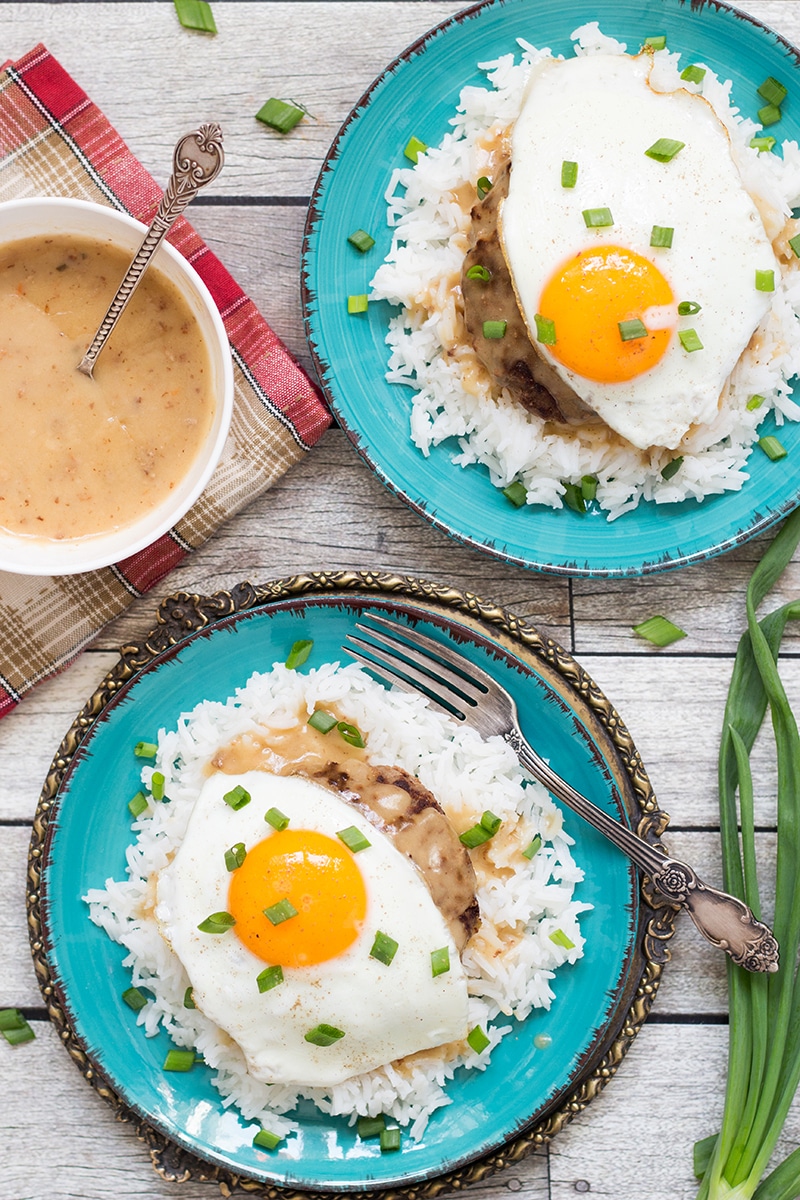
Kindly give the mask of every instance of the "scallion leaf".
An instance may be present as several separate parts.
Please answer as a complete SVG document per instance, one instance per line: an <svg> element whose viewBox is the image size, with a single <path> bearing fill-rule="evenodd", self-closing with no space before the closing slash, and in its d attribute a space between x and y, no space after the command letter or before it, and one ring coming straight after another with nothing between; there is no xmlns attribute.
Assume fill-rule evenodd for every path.
<svg viewBox="0 0 800 1200"><path fill-rule="evenodd" d="M654 225L651 231L650 243L651 247L660 248L672 248L674 233L674 228Z"/></svg>
<svg viewBox="0 0 800 1200"><path fill-rule="evenodd" d="M399 1151L401 1144L401 1132L398 1126L392 1126L384 1129L379 1135L380 1149L382 1153L389 1152Z"/></svg>
<svg viewBox="0 0 800 1200"><path fill-rule="evenodd" d="M378 1137L385 1127L385 1120L384 1115L380 1114L375 1117L360 1116L357 1121L357 1134L361 1140L365 1140Z"/></svg>
<svg viewBox="0 0 800 1200"><path fill-rule="evenodd" d="M13 1047L22 1045L34 1040L36 1036L33 1029L22 1014L18 1008L0 1010L0 1032L6 1043Z"/></svg>
<svg viewBox="0 0 800 1200"><path fill-rule="evenodd" d="M561 170L561 184L562 188L570 189L575 187L578 175L578 163L573 161L563 160Z"/></svg>
<svg viewBox="0 0 800 1200"><path fill-rule="evenodd" d="M775 289L775 274L773 269L765 270L756 269L755 274L755 289L764 292L773 292Z"/></svg>
<svg viewBox="0 0 800 1200"><path fill-rule="evenodd" d="M274 927L298 915L298 911L287 897L284 898L263 910L265 915Z"/></svg>
<svg viewBox="0 0 800 1200"><path fill-rule="evenodd" d="M491 180L486 176L482 176L477 180L476 187L476 191L479 199L482 200L489 192L492 188L493 184Z"/></svg>
<svg viewBox="0 0 800 1200"><path fill-rule="evenodd" d="M174 0L175 9L179 22L183 27L213 34L218 32L210 5L206 0Z"/></svg>
<svg viewBox="0 0 800 1200"><path fill-rule="evenodd" d="M506 487L501 490L503 495L516 507L523 507L527 502L527 488L519 481L514 481Z"/></svg>
<svg viewBox="0 0 800 1200"><path fill-rule="evenodd" d="M611 227L614 223L612 215L610 211L607 207L583 210L582 213L586 228L596 228Z"/></svg>
<svg viewBox="0 0 800 1200"><path fill-rule="evenodd" d="M197 1008L193 997L193 990L192 986L188 986L185 991L183 1001L183 1007L189 1010L193 1010Z"/></svg>
<svg viewBox="0 0 800 1200"><path fill-rule="evenodd" d="M202 932L217 935L224 934L237 923L235 919L229 912L221 911L209 915L206 919L196 927Z"/></svg>
<svg viewBox="0 0 800 1200"><path fill-rule="evenodd" d="M483 322L483 327L482 329L484 338L491 340L498 340L506 336L507 322L504 320L488 320Z"/></svg>
<svg viewBox="0 0 800 1200"><path fill-rule="evenodd" d="M765 399L764 395L754 394L747 400L746 409L749 411L755 411L763 405Z"/></svg>
<svg viewBox="0 0 800 1200"><path fill-rule="evenodd" d="M686 632L681 629L662 615L655 615L633 627L633 632L659 647L665 647L687 636Z"/></svg>
<svg viewBox="0 0 800 1200"><path fill-rule="evenodd" d="M684 81L698 84L702 82L706 74L706 69L696 64L689 64L681 73L680 78Z"/></svg>
<svg viewBox="0 0 800 1200"><path fill-rule="evenodd" d="M174 1048L169 1050L165 1058L162 1070L170 1072L188 1072L194 1067L196 1059L195 1051L190 1049L178 1049Z"/></svg>
<svg viewBox="0 0 800 1200"><path fill-rule="evenodd" d="M752 137L749 143L750 148L755 148L759 153L770 152L776 144L777 139L770 135L757 135Z"/></svg>
<svg viewBox="0 0 800 1200"><path fill-rule="evenodd" d="M534 318L536 327L536 337L539 342L546 345L556 345L556 329L554 321L537 313Z"/></svg>
<svg viewBox="0 0 800 1200"><path fill-rule="evenodd" d="M685 147L685 143L675 139L665 138L660 138L645 151L646 156L659 162L665 163L669 162Z"/></svg>
<svg viewBox="0 0 800 1200"><path fill-rule="evenodd" d="M126 1005L134 1011L139 1011L148 1003L148 999L142 991L137 987L131 986L121 993L121 998Z"/></svg>
<svg viewBox="0 0 800 1200"><path fill-rule="evenodd" d="M337 722L337 729L341 737L347 744L360 749L365 747L365 742L363 736L357 726L344 721Z"/></svg>
<svg viewBox="0 0 800 1200"><path fill-rule="evenodd" d="M251 795L242 785L236 785L235 787L223 795L223 799L233 810L238 811L251 802Z"/></svg>
<svg viewBox="0 0 800 1200"><path fill-rule="evenodd" d="M256 114L256 119L283 134L290 132L302 119L305 114L302 108L276 98L270 98Z"/></svg>
<svg viewBox="0 0 800 1200"><path fill-rule="evenodd" d="M375 240L369 233L362 229L358 229L353 233L348 236L347 241L357 249L362 254L367 253L375 244Z"/></svg>
<svg viewBox="0 0 800 1200"><path fill-rule="evenodd" d="M338 718L320 709L316 709L311 715L308 720L307 724L322 734L327 734L338 725Z"/></svg>
<svg viewBox="0 0 800 1200"><path fill-rule="evenodd" d="M403 152L406 158L415 164L418 162L419 155L427 151L428 146L414 135L408 141Z"/></svg>
<svg viewBox="0 0 800 1200"><path fill-rule="evenodd" d="M780 108L788 93L786 88L775 78L770 76L758 87L757 92L767 103Z"/></svg>
<svg viewBox="0 0 800 1200"><path fill-rule="evenodd" d="M679 339L684 350L690 353L703 349L703 344L698 335L694 329L688 329L677 332Z"/></svg>
<svg viewBox="0 0 800 1200"><path fill-rule="evenodd" d="M431 952L431 967L432 977L435 978L450 971L450 962L449 947L445 946Z"/></svg>
<svg viewBox="0 0 800 1200"><path fill-rule="evenodd" d="M259 993L264 993L274 988L283 982L284 977L281 965L277 964L268 967L261 971L256 978L256 981Z"/></svg>
<svg viewBox="0 0 800 1200"><path fill-rule="evenodd" d="M285 661L286 669L295 669L306 662L309 657L314 644L313 640L309 639L302 639L294 642L288 655Z"/></svg>
<svg viewBox="0 0 800 1200"><path fill-rule="evenodd" d="M682 455L674 458L663 467L661 473L662 478L666 481L670 480L679 472L684 460Z"/></svg>
<svg viewBox="0 0 800 1200"><path fill-rule="evenodd" d="M677 311L680 316L693 315L701 311L701 306L699 303L692 301L683 301L679 302Z"/></svg>
<svg viewBox="0 0 800 1200"><path fill-rule="evenodd" d="M370 957L374 958L385 965L391 965L398 949L398 942L390 936L380 931L377 931L370 952Z"/></svg>
<svg viewBox="0 0 800 1200"><path fill-rule="evenodd" d="M667 41L666 34L660 35L653 35L646 37L643 44L645 48L651 49L655 51L662 50L666 48Z"/></svg>
<svg viewBox="0 0 800 1200"><path fill-rule="evenodd" d="M468 1044L475 1053L480 1054L490 1045L490 1040L481 1026L475 1026L470 1032L467 1037Z"/></svg>
<svg viewBox="0 0 800 1200"><path fill-rule="evenodd" d="M156 743L141 741L134 746L134 753L137 757L152 758L156 756L158 747Z"/></svg>
<svg viewBox="0 0 800 1200"><path fill-rule="evenodd" d="M786 457L788 453L786 449L777 437L771 435L762 437L758 441L758 446L767 456L772 461L778 461Z"/></svg>
<svg viewBox="0 0 800 1200"><path fill-rule="evenodd" d="M135 820L144 813L148 807L148 801L146 796L141 791L136 793L128 803L129 811Z"/></svg>
<svg viewBox="0 0 800 1200"><path fill-rule="evenodd" d="M782 115L780 108L772 104L767 104L757 111L758 119L762 126L768 127L780 121Z"/></svg>
<svg viewBox="0 0 800 1200"><path fill-rule="evenodd" d="M261 1149L275 1150L283 1139L281 1136L262 1128L254 1137L252 1143L253 1146Z"/></svg>
<svg viewBox="0 0 800 1200"><path fill-rule="evenodd" d="M150 785L150 789L153 799L157 801L163 801L165 793L165 777L163 773L158 771L154 771L151 777Z"/></svg>
<svg viewBox="0 0 800 1200"><path fill-rule="evenodd" d="M371 844L362 831L355 826L351 826L337 832L336 836L350 849L352 853L357 853L369 847Z"/></svg>
<svg viewBox="0 0 800 1200"><path fill-rule="evenodd" d="M641 319L637 318L618 322L618 327L621 339L624 342L646 338L648 335L648 331Z"/></svg>
<svg viewBox="0 0 800 1200"><path fill-rule="evenodd" d="M368 294L354 294L347 297L347 308L348 314L354 315L364 313L368 311Z"/></svg>
<svg viewBox="0 0 800 1200"><path fill-rule="evenodd" d="M556 945L567 950L575 948L575 944L562 929L558 928L549 934L550 940Z"/></svg>
<svg viewBox="0 0 800 1200"><path fill-rule="evenodd" d="M272 826L277 831L282 831L286 829L290 822L290 818L273 806L265 813L264 820Z"/></svg>
<svg viewBox="0 0 800 1200"><path fill-rule="evenodd" d="M522 856L529 860L533 858L542 846L542 837L537 833L527 847L521 851Z"/></svg>
<svg viewBox="0 0 800 1200"><path fill-rule="evenodd" d="M573 511L579 514L585 514L586 510L586 505L581 487L569 481L561 481L564 488L563 503Z"/></svg>
<svg viewBox="0 0 800 1200"><path fill-rule="evenodd" d="M594 475L584 475L581 479L580 487L582 496L585 502L589 502L596 499L598 484L598 478Z"/></svg>
<svg viewBox="0 0 800 1200"><path fill-rule="evenodd" d="M471 280L479 280L486 283L492 276L490 271L484 266L480 264L474 264L467 269L466 277Z"/></svg>
<svg viewBox="0 0 800 1200"><path fill-rule="evenodd" d="M345 1032L325 1023L321 1023L309 1031L304 1035L304 1039L310 1043L321 1047L325 1047L333 1044L345 1036Z"/></svg>
<svg viewBox="0 0 800 1200"><path fill-rule="evenodd" d="M796 257L800 258L800 234L798 234L789 239L788 243Z"/></svg>
<svg viewBox="0 0 800 1200"><path fill-rule="evenodd" d="M226 869L230 872L237 869L242 866L246 858L246 848L244 843L240 842L235 844L225 851L224 857Z"/></svg>

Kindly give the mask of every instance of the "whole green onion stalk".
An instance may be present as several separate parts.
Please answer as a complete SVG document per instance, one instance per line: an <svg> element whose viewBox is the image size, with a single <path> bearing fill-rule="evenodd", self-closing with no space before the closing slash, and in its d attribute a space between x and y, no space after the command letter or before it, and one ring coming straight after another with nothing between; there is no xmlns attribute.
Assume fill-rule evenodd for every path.
<svg viewBox="0 0 800 1200"><path fill-rule="evenodd" d="M794 1200L800 1193L800 1148L763 1177L800 1081L800 980L796 971L800 940L800 904L794 902L794 886L800 872L800 735L776 666L786 622L800 617L800 601L791 602L758 620L756 612L788 564L800 540L800 509L784 524L755 569L746 592L747 628L739 643L725 711L719 757L719 788L724 887L749 903L757 917L762 915L755 855L753 782L748 756L769 708L776 749L778 777L776 878L773 928L780 947L780 969L771 975L750 973L728 961L729 1021L728 1075L721 1130L695 1146L695 1173L702 1178L696 1200Z"/></svg>

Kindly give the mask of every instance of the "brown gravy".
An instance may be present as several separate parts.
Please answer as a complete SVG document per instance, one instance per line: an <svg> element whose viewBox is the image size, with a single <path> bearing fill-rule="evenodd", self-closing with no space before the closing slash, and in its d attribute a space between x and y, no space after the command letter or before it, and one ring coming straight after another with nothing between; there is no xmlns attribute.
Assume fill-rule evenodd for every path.
<svg viewBox="0 0 800 1200"><path fill-rule="evenodd" d="M214 412L209 354L198 325L178 290L159 270L149 268L89 379L77 371L77 364L100 323L130 260L125 252L106 243L76 236L23 239L0 249L0 526L14 533L52 539L87 537L130 524L165 500L190 467L210 429Z"/></svg>

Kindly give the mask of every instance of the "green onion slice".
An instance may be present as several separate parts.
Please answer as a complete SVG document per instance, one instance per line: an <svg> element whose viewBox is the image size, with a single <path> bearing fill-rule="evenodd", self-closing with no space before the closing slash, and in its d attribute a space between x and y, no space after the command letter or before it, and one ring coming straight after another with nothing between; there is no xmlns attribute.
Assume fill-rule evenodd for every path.
<svg viewBox="0 0 800 1200"><path fill-rule="evenodd" d="M502 489L502 494L516 507L523 507L527 501L527 488L519 481L514 481L509 485Z"/></svg>
<svg viewBox="0 0 800 1200"><path fill-rule="evenodd" d="M262 1128L261 1130L257 1132L253 1139L252 1145L255 1147L270 1150L274 1150L280 1143L283 1140L281 1136Z"/></svg>
<svg viewBox="0 0 800 1200"><path fill-rule="evenodd" d="M360 314L368 311L368 298L367 294L354 294L347 297L347 306L348 314Z"/></svg>
<svg viewBox="0 0 800 1200"><path fill-rule="evenodd" d="M304 113L301 108L293 104L271 97L259 110L256 114L256 119L284 135L289 132L302 120Z"/></svg>
<svg viewBox="0 0 800 1200"><path fill-rule="evenodd" d="M754 411L761 407L764 402L765 398L763 395L757 394L753 394L747 402L746 407L747 411Z"/></svg>
<svg viewBox="0 0 800 1200"><path fill-rule="evenodd" d="M467 1041L470 1047L475 1053L480 1054L490 1045L490 1040L481 1026L475 1026L470 1032L467 1037Z"/></svg>
<svg viewBox="0 0 800 1200"><path fill-rule="evenodd" d="M376 959L385 965L391 965L399 946L398 942L388 935L378 930L375 936L372 947L370 951L370 956Z"/></svg>
<svg viewBox="0 0 800 1200"><path fill-rule="evenodd" d="M550 939L554 944L567 950L575 948L575 944L559 927L549 935Z"/></svg>
<svg viewBox="0 0 800 1200"><path fill-rule="evenodd" d="M561 170L561 184L562 188L574 188L576 184L578 175L578 163L573 161L563 160Z"/></svg>
<svg viewBox="0 0 800 1200"><path fill-rule="evenodd" d="M565 505L577 513L581 514L585 514L586 510L586 505L582 490L580 486L568 481L561 481L564 488L563 500Z"/></svg>
<svg viewBox="0 0 800 1200"><path fill-rule="evenodd" d="M659 162L666 163L670 161L685 147L685 143L678 140L666 138L660 138L644 152L647 156Z"/></svg>
<svg viewBox="0 0 800 1200"><path fill-rule="evenodd" d="M273 806L265 813L264 820L272 826L277 831L282 831L286 829L290 822L290 818Z"/></svg>
<svg viewBox="0 0 800 1200"><path fill-rule="evenodd" d="M406 157L416 165L419 155L427 151L428 146L415 136L412 136L407 143L403 152Z"/></svg>
<svg viewBox="0 0 800 1200"><path fill-rule="evenodd" d="M307 724L322 734L327 734L338 725L338 718L323 710L317 709L309 718Z"/></svg>
<svg viewBox="0 0 800 1200"><path fill-rule="evenodd" d="M760 96L770 104L780 108L787 95L787 89L775 78L770 76L760 85L757 91Z"/></svg>
<svg viewBox="0 0 800 1200"><path fill-rule="evenodd" d="M480 264L474 264L466 271L466 278L473 280L478 280L486 282L492 277L490 271L484 266Z"/></svg>
<svg viewBox="0 0 800 1200"><path fill-rule="evenodd" d="M224 794L223 799L231 808L237 811L249 804L251 800L251 795L245 788L240 785L236 785L233 789Z"/></svg>
<svg viewBox="0 0 800 1200"><path fill-rule="evenodd" d="M129 810L134 819L138 818L148 808L148 801L146 796L141 791L136 793L128 803Z"/></svg>
<svg viewBox="0 0 800 1200"><path fill-rule="evenodd" d="M362 831L355 826L351 826L337 832L336 836L350 849L352 853L357 853L369 847L371 844Z"/></svg>
<svg viewBox="0 0 800 1200"><path fill-rule="evenodd" d="M598 480L595 475L586 475L581 478L580 488L583 499L587 502L595 500L597 492Z"/></svg>
<svg viewBox="0 0 800 1200"><path fill-rule="evenodd" d="M583 210L582 215L587 228L600 228L613 226L614 222L611 212L607 207Z"/></svg>
<svg viewBox="0 0 800 1200"><path fill-rule="evenodd" d="M211 914L202 922L196 927L202 932L216 935L225 933L236 924L235 918L228 912L222 911Z"/></svg>
<svg viewBox="0 0 800 1200"><path fill-rule="evenodd" d="M521 851L523 857L529 860L533 858L540 849L542 845L542 837L537 833L525 849Z"/></svg>
<svg viewBox="0 0 800 1200"><path fill-rule="evenodd" d="M276 926L298 915L298 910L296 910L289 899L285 897L283 899L263 910L272 925Z"/></svg>
<svg viewBox="0 0 800 1200"><path fill-rule="evenodd" d="M344 721L337 722L337 728L343 740L350 745L356 748L365 748L365 742L363 736L357 726Z"/></svg>
<svg viewBox="0 0 800 1200"><path fill-rule="evenodd" d="M778 461L786 457L788 452L777 437L771 435L760 438L757 444L771 461Z"/></svg>
<svg viewBox="0 0 800 1200"><path fill-rule="evenodd" d="M793 238L790 238L788 243L796 257L800 258L800 234L796 234Z"/></svg>
<svg viewBox="0 0 800 1200"><path fill-rule="evenodd" d="M688 353L703 349L703 344L698 335L694 329L679 330L678 336L682 346Z"/></svg>
<svg viewBox="0 0 800 1200"><path fill-rule="evenodd" d="M121 998L126 1005L134 1011L138 1011L144 1007L147 1003L148 999L141 990L137 987L132 986L122 992Z"/></svg>
<svg viewBox="0 0 800 1200"><path fill-rule="evenodd" d="M154 800L159 801L164 800L165 788L165 777L163 773L158 771L154 771L151 778L150 789Z"/></svg>
<svg viewBox="0 0 800 1200"><path fill-rule="evenodd" d="M431 952L431 970L433 979L450 971L450 962L449 947L445 946Z"/></svg>
<svg viewBox="0 0 800 1200"><path fill-rule="evenodd" d="M0 1032L4 1033L6 1032L24 1028L27 1023L24 1017L18 1008L0 1009Z"/></svg>
<svg viewBox="0 0 800 1200"><path fill-rule="evenodd" d="M480 825L492 836L496 835L502 824L502 819L494 814L489 810L485 810L482 815Z"/></svg>
<svg viewBox="0 0 800 1200"><path fill-rule="evenodd" d="M173 1072L187 1072L191 1070L195 1064L196 1058L194 1050L188 1049L177 1049L173 1048L168 1051L163 1064L163 1070Z"/></svg>
<svg viewBox="0 0 800 1200"><path fill-rule="evenodd" d="M680 316L693 315L701 311L701 306L699 303L692 301L684 301L679 302L677 311Z"/></svg>
<svg viewBox="0 0 800 1200"><path fill-rule="evenodd" d="M321 1023L309 1031L304 1035L304 1039L310 1043L322 1047L329 1046L344 1037L345 1033L337 1028L327 1024Z"/></svg>
<svg viewBox="0 0 800 1200"><path fill-rule="evenodd" d="M697 84L702 82L706 73L706 69L696 64L690 64L682 71L680 76L681 80Z"/></svg>
<svg viewBox="0 0 800 1200"><path fill-rule="evenodd" d="M478 847L491 839L492 834L480 823L474 825L461 834L459 839L463 845L470 849Z"/></svg>
<svg viewBox="0 0 800 1200"><path fill-rule="evenodd" d="M629 320L618 322L618 327L621 339L624 342L646 338L649 332L640 318L634 318Z"/></svg>
<svg viewBox="0 0 800 1200"><path fill-rule="evenodd" d="M362 254L368 252L375 244L375 240L369 233L362 229L359 229L347 237L347 241L357 249Z"/></svg>
<svg viewBox="0 0 800 1200"><path fill-rule="evenodd" d="M492 188L493 184L491 180L486 176L482 176L477 180L476 187L478 197L481 201L487 195Z"/></svg>
<svg viewBox="0 0 800 1200"><path fill-rule="evenodd" d="M776 144L776 138L770 135L758 135L751 138L749 144L750 148L755 148L759 153L770 152Z"/></svg>
<svg viewBox="0 0 800 1200"><path fill-rule="evenodd" d="M762 126L768 127L778 122L781 118L781 109L774 105L768 104L757 111L758 119Z"/></svg>
<svg viewBox="0 0 800 1200"><path fill-rule="evenodd" d="M207 0L174 0L175 9L179 22L183 27L213 34L218 32L211 8Z"/></svg>
<svg viewBox="0 0 800 1200"><path fill-rule="evenodd" d="M653 35L645 38L643 45L647 48L651 49L655 51L665 49L667 42L666 34L661 35Z"/></svg>
<svg viewBox="0 0 800 1200"><path fill-rule="evenodd" d="M240 842L235 844L226 851L224 855L226 869L230 872L242 866L246 858L247 851L244 843Z"/></svg>
<svg viewBox="0 0 800 1200"><path fill-rule="evenodd" d="M483 322L483 335L485 339L496 340L501 339L505 336L507 328L507 322L504 320L488 320Z"/></svg>
<svg viewBox="0 0 800 1200"><path fill-rule="evenodd" d="M359 1117L357 1121L357 1132L360 1139L365 1140L379 1136L385 1127L385 1119L382 1113L375 1117Z"/></svg>
<svg viewBox="0 0 800 1200"><path fill-rule="evenodd" d="M755 274L755 289L764 292L773 292L775 289L775 275L774 270L762 270L756 269Z"/></svg>
<svg viewBox="0 0 800 1200"><path fill-rule="evenodd" d="M193 997L193 990L192 986L188 986L185 991L183 1001L183 1007L189 1010L197 1009Z"/></svg>
<svg viewBox="0 0 800 1200"><path fill-rule="evenodd" d="M687 636L686 632L681 629L662 615L655 615L633 627L633 632L644 638L659 647L665 647Z"/></svg>
<svg viewBox="0 0 800 1200"><path fill-rule="evenodd" d="M537 313L534 318L536 327L536 337L538 341L546 345L556 345L556 329L554 321Z"/></svg>
<svg viewBox="0 0 800 1200"><path fill-rule="evenodd" d="M155 757L157 750L157 744L152 742L140 741L134 747L134 754L138 757L151 758Z"/></svg>
<svg viewBox="0 0 800 1200"><path fill-rule="evenodd" d="M397 1126L384 1129L379 1135L380 1147L381 1152L386 1152L399 1151L401 1143L401 1131Z"/></svg>
<svg viewBox="0 0 800 1200"><path fill-rule="evenodd" d="M256 978L259 993L264 993L274 988L283 982L284 977L281 965L278 964L264 968Z"/></svg>
<svg viewBox="0 0 800 1200"><path fill-rule="evenodd" d="M662 227L655 225L652 228L650 242L651 247L662 248L671 248L673 243L674 228L670 227Z"/></svg>
<svg viewBox="0 0 800 1200"><path fill-rule="evenodd" d="M677 456L665 465L661 471L661 475L664 480L668 481L674 477L680 469L684 461L683 456Z"/></svg>
<svg viewBox="0 0 800 1200"><path fill-rule="evenodd" d="M3 1037L7 1044L14 1047L28 1043L36 1038L35 1032L18 1010L6 1010L17 1014L20 1022L9 1027L0 1029Z"/></svg>
<svg viewBox="0 0 800 1200"><path fill-rule="evenodd" d="M314 644L313 640L309 639L302 639L294 642L286 659L285 664L288 669L295 669L306 662L310 654Z"/></svg>

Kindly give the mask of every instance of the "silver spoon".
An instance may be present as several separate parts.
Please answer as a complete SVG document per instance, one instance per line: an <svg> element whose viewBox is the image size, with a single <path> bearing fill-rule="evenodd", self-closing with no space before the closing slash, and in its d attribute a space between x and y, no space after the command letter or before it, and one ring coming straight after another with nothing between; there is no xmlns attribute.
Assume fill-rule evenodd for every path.
<svg viewBox="0 0 800 1200"><path fill-rule="evenodd" d="M96 361L118 320L137 287L155 251L176 220L202 187L217 177L224 163L221 128L216 123L207 123L181 138L176 145L173 157L173 170L157 212L92 341L78 366L78 370L91 378Z"/></svg>

